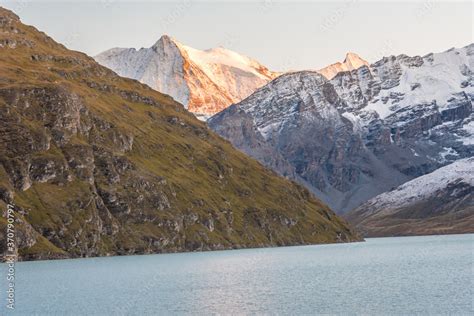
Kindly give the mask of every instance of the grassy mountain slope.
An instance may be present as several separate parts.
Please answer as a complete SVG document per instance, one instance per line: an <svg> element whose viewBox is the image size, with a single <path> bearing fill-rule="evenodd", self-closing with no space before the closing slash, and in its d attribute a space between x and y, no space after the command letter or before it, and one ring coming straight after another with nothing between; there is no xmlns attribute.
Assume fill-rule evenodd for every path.
<svg viewBox="0 0 474 316"><path fill-rule="evenodd" d="M360 239L341 219L299 185L282 178L233 148L229 143L221 139L169 97L161 94L136 81L122 78L82 53L70 51L33 27L23 25L11 11L0 8L0 192L0 209L7 210L7 202L15 205L16 235L21 260L55 258L236 248L354 241ZM0 221L0 230L5 231L6 221L4 216ZM5 252L5 239L0 242Z"/></svg>

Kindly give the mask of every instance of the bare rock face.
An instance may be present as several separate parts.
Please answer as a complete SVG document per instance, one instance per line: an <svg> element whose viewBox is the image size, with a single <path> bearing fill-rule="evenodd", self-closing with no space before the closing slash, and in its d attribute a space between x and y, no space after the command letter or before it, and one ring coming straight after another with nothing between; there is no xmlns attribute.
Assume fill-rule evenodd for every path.
<svg viewBox="0 0 474 316"><path fill-rule="evenodd" d="M274 147L267 143L254 124L251 116L233 104L228 110L216 116L214 122L211 126L217 133L227 139L232 140L233 145L249 155L260 161L265 165L276 171L283 176L293 179L296 179L295 167L290 164Z"/></svg>
<svg viewBox="0 0 474 316"><path fill-rule="evenodd" d="M133 80L122 78L84 54L70 51L33 27L25 26L10 11L0 8L0 42L29 42L33 44L0 48L0 206L3 212L9 203L14 205L19 259L27 260L222 249L350 241L361 240L344 221L302 187L277 175L233 148L229 143L216 135L171 98ZM0 234L0 251L5 252L4 234ZM3 216L0 220L0 229L5 230L6 222Z"/></svg>
<svg viewBox="0 0 474 316"><path fill-rule="evenodd" d="M338 72L328 80L317 73L308 71L285 74L272 81L241 102L213 116L208 122L210 127L229 140L237 147L281 174L285 173L274 161L262 159L261 148L274 153L272 157L282 157L286 163L278 162L279 166L291 166L295 172L293 179L303 184L338 212L345 212L359 205L374 196L461 158L470 157L474 155L472 99L474 95L473 71L474 67L474 43L461 49L452 49L442 53L411 57L404 55L387 57L369 66L364 64L354 70ZM254 142L257 133L265 141Z"/></svg>

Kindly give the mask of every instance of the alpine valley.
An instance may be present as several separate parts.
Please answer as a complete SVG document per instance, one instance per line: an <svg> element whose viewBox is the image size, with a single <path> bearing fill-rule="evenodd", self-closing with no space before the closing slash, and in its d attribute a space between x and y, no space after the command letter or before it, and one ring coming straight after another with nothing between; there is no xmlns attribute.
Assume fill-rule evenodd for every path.
<svg viewBox="0 0 474 316"><path fill-rule="evenodd" d="M198 120L176 101L135 80L123 78L99 64L85 54L69 50L33 27L22 24L17 15L0 7L0 208L6 212L8 203L13 205L16 240L19 260L27 260L239 248L357 241L361 239L346 223L302 186L283 178L237 150ZM273 74L246 59L247 70L265 82L272 78ZM152 49L164 54L175 46L166 36ZM6 254L6 234L0 234L1 253ZM6 232L7 220L5 215L0 220L0 229ZM192 64L186 64L187 70L197 71Z"/></svg>

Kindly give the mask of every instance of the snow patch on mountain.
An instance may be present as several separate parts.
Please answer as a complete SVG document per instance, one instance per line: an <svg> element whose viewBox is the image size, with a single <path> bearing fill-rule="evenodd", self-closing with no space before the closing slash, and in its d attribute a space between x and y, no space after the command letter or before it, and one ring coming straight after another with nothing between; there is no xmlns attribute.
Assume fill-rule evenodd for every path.
<svg viewBox="0 0 474 316"><path fill-rule="evenodd" d="M458 152L453 148L449 148L445 147L444 146L443 151L441 151L439 155L440 155L441 159L442 162L447 161L448 161L447 158L449 156L459 156Z"/></svg>
<svg viewBox="0 0 474 316"><path fill-rule="evenodd" d="M360 122L360 118L352 113L350 112L345 112L341 114L343 115L342 116L349 120L353 125L353 131L357 133L361 133L362 126Z"/></svg>
<svg viewBox="0 0 474 316"><path fill-rule="evenodd" d="M464 145L474 145L474 121L472 121L467 124L463 126L462 131L465 132L466 136L461 137L460 139Z"/></svg>
<svg viewBox="0 0 474 316"><path fill-rule="evenodd" d="M384 80L388 71L386 67L395 68L397 73L392 79L393 85L389 84L386 89L382 88L379 94L365 107L364 111L375 111L383 119L401 109L418 104L434 104L441 110L448 107L454 94L461 92L474 93L474 63L473 44L463 48L449 50L441 53L429 54L423 57L416 57L410 58L403 55L396 57L392 56L390 62L380 62L370 66L378 78Z"/></svg>
<svg viewBox="0 0 474 316"><path fill-rule="evenodd" d="M474 158L467 158L458 160L444 167L438 169L433 172L414 179L403 184L391 191L383 193L373 198L364 204L366 208L371 208L375 211L387 208L400 207L406 206L425 199L436 194L436 192L445 189L450 184L462 182L474 187Z"/></svg>
<svg viewBox="0 0 474 316"><path fill-rule="evenodd" d="M199 50L182 44L178 44L180 48L185 50L188 54L191 60L193 60L197 65L201 67L208 76L213 77L215 74L215 67L212 65L224 65L236 68L253 74L262 79L266 79L270 78L257 70L261 65L256 61L248 57L239 54L233 51L220 47L204 50Z"/></svg>

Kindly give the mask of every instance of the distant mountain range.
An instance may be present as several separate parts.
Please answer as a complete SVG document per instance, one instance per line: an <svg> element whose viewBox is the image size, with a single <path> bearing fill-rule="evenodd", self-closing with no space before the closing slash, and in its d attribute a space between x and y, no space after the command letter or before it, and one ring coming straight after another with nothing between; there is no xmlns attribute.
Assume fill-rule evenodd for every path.
<svg viewBox="0 0 474 316"><path fill-rule="evenodd" d="M188 105L188 109L204 119L215 113L208 121L209 126L243 151L279 173L304 185L339 213L344 213L359 206L375 196L460 159L474 156L474 116L472 110L474 95L474 43L459 49L453 48L444 52L411 57L403 55L385 57L371 64L354 53L347 53L345 60L314 71L274 72L251 59L222 48L201 51L190 48L164 36L151 49L112 49L97 56L96 60L123 75L140 80ZM193 98L188 95L213 95L202 98ZM201 84L209 78L214 84ZM193 71L185 72L189 63ZM162 51L170 51L164 59ZM177 87L187 93L175 92ZM219 93L213 90L215 86L219 86Z"/></svg>
<svg viewBox="0 0 474 316"><path fill-rule="evenodd" d="M0 209L7 210L7 204L13 204L15 223L15 240L19 259L24 260L189 251L356 241L361 239L344 221L301 186L279 176L234 148L170 97L134 80L123 78L82 53L71 51L33 27L22 24L15 14L0 7ZM0 253L6 254L6 234L0 235ZM7 225L6 217L0 217L0 229L5 233ZM166 58L167 46L162 43Z"/></svg>
<svg viewBox="0 0 474 316"><path fill-rule="evenodd" d="M213 116L208 122L210 127L229 140L238 148L280 173L304 184L338 212L342 213L356 207L374 196L461 158L474 156L472 100L474 96L474 43L463 48L449 50L442 53L411 57L403 55L386 57L368 66L364 65L355 70L339 72L330 80L316 72L306 71L285 74L272 81L244 100Z"/></svg>
<svg viewBox="0 0 474 316"><path fill-rule="evenodd" d="M164 34L151 48L142 48L138 50L134 48L112 48L94 57L97 62L113 70L122 76L138 80L163 93L170 95L177 101L185 105L189 111L193 113L199 118L204 120L233 104L241 101L282 73L270 70L259 62L253 59L222 47L214 48L203 51L187 46ZM335 63L317 71L328 79L332 79L338 72L354 70L369 64L355 53L348 53L344 61Z"/></svg>

